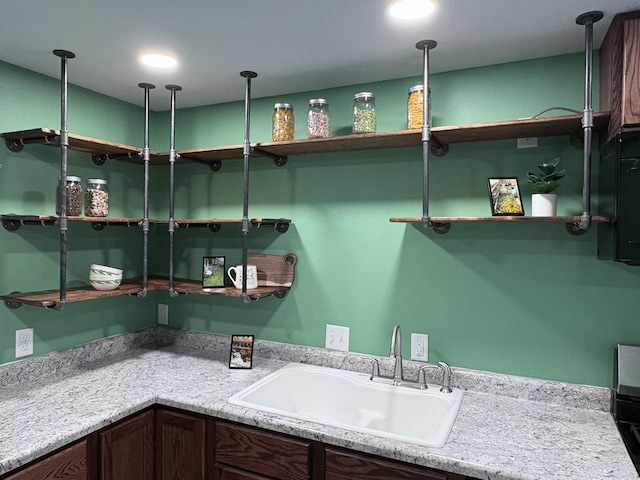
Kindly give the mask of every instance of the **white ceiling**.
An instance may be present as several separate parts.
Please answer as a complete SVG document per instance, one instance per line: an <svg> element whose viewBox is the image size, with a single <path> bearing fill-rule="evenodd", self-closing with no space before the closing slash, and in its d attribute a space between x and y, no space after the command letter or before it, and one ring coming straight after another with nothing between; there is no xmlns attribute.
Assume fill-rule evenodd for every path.
<svg viewBox="0 0 640 480"><path fill-rule="evenodd" d="M241 100L244 96L244 80L238 75L241 70L255 70L259 77L252 82L252 96L261 97L422 75L422 54L414 47L418 40L435 39L439 45L429 54L432 73L584 51L584 27L574 23L577 15L594 10L604 11L604 19L594 25L594 44L597 49L615 13L640 9L640 0L441 0L437 13L426 20L400 22L389 19L384 11L389 0L1 0L0 5L0 60L57 78L60 74L60 60L51 53L54 48L75 52L76 58L69 61L69 82L141 106L144 97L137 83L150 82L159 87L151 95L152 110L169 109L169 96L163 85L176 83L184 88L177 96L178 108ZM139 65L136 57L143 52L159 50L174 54L179 58L179 67L159 74Z"/></svg>

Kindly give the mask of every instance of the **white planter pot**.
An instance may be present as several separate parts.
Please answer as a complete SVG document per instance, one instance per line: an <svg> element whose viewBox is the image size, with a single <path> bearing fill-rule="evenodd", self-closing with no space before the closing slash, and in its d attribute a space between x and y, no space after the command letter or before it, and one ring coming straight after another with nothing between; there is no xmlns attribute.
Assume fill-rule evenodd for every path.
<svg viewBox="0 0 640 480"><path fill-rule="evenodd" d="M557 194L553 193L549 193L545 194L532 194L532 211L531 215L539 217L547 217L556 216L557 204Z"/></svg>

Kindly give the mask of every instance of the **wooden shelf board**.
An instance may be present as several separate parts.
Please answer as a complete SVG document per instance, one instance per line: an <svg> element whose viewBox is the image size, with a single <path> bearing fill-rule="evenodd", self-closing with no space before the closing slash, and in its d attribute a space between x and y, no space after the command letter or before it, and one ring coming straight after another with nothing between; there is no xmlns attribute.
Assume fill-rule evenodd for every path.
<svg viewBox="0 0 640 480"><path fill-rule="evenodd" d="M174 221L179 227L200 226L206 226L214 224L242 224L242 219L226 219L213 218L209 219L178 219ZM272 218L252 218L248 220L252 225L257 227L264 226L273 226L277 224L285 224L287 225L291 223L291 219L279 218L278 219ZM168 223L168 220L161 220L157 223Z"/></svg>
<svg viewBox="0 0 640 480"><path fill-rule="evenodd" d="M38 225L47 226L54 225L59 221L59 216L26 215L8 214L1 214L0 220L5 221L15 222L21 225ZM117 225L134 226L142 222L142 218L114 217L97 217L75 216L69 216L67 221L74 222L84 222L99 223L109 225ZM150 220L152 224L156 220Z"/></svg>
<svg viewBox="0 0 640 480"><path fill-rule="evenodd" d="M121 144L69 133L69 148L72 150L99 155L112 156L127 156L127 160L143 163L139 155L142 149ZM59 147L60 145L60 131L46 128L33 129L4 133L1 136L7 141L12 141L23 144L34 143Z"/></svg>
<svg viewBox="0 0 640 480"><path fill-rule="evenodd" d="M174 279L174 288L177 292L187 294L210 295L217 295L235 297L241 297L242 291L232 286L207 289L202 289L202 282L186 279ZM247 290L249 297L253 299L258 299L267 297L272 295L279 294L283 295L289 291L290 287L257 287L259 288ZM168 287L168 279L167 281L167 289Z"/></svg>
<svg viewBox="0 0 640 480"><path fill-rule="evenodd" d="M432 127L431 132L434 139L443 144L514 139L524 137L541 137L576 134L582 133L582 115L567 115L553 117L480 123L464 125ZM283 142L267 142L254 144L254 148L267 152L273 155L284 156L395 148L416 147L421 145L421 129L388 132L337 136L320 139L302 139ZM239 159L243 158L243 145L228 146L187 150L178 152L183 159L192 159L206 163L216 161ZM594 130L606 130L609 120L609 112L594 113ZM253 151L252 157L264 156L258 151Z"/></svg>
<svg viewBox="0 0 640 480"><path fill-rule="evenodd" d="M99 291L94 289L89 285L68 288L66 296L67 303L130 295L137 295L142 289L142 281L140 277L135 279L125 280L117 289L108 291ZM51 308L59 304L59 289L34 292L17 292L0 296L0 300L17 304ZM241 297L241 290L231 287L211 289L204 290L200 281L175 278L174 283L174 289L179 293L185 294L214 295L237 297ZM283 297L290 287L260 287L246 291L251 299L258 299L278 294ZM149 276L147 286L148 291L164 290L168 292L169 286L168 277L156 276Z"/></svg>
<svg viewBox="0 0 640 480"><path fill-rule="evenodd" d="M580 222L581 216L564 216L544 217L522 216L498 216L476 217L437 217L431 216L430 219L432 223L454 223L477 222L509 222L532 223L573 223ZM390 221L396 223L422 223L422 217L391 217ZM593 215L590 220L594 223L609 223L613 222L612 217Z"/></svg>
<svg viewBox="0 0 640 480"><path fill-rule="evenodd" d="M433 139L444 145L468 142L502 140L526 137L541 137L576 134L582 133L582 115L571 115L530 119L499 121L464 125L431 127L431 132ZM252 157L265 157L261 150L273 155L284 156L411 147L421 146L421 129L337 136L320 139L302 139L283 142L264 142L253 145ZM143 163L140 153L143 149L73 134L69 134L70 149L102 156L110 156L116 159L136 163ZM225 160L238 160L243 158L243 144L217 147L180 150L176 162L181 163L192 161L207 163ZM59 146L59 131L45 128L3 133L2 137L7 141ZM594 113L594 131L606 130L610 117L609 112ZM169 152L150 152L150 163L154 165L166 165L169 161Z"/></svg>
<svg viewBox="0 0 640 480"><path fill-rule="evenodd" d="M137 294L142 288L142 283L131 280L125 280L117 289L108 291L99 291L94 289L89 285L85 286L73 287L67 289L66 299L68 303L120 296ZM0 300L21 304L42 307L55 307L59 302L59 290L47 290L35 292L16 292L6 295L0 296Z"/></svg>
<svg viewBox="0 0 640 480"><path fill-rule="evenodd" d="M21 225L36 225L49 226L54 225L59 221L59 216L22 215L12 214L4 214L0 216L0 220L6 221L16 222ZM144 220L140 218L116 217L100 217L70 216L67 221L74 222L84 222L99 223L109 225L114 225L137 226ZM176 219L175 222L179 227L200 226L207 226L213 224L242 224L242 219L232 219L213 218L209 219ZM274 226L278 224L289 225L292 221L291 219L279 218L251 218L250 223L256 227L265 226ZM168 220L149 219L150 224L168 224Z"/></svg>

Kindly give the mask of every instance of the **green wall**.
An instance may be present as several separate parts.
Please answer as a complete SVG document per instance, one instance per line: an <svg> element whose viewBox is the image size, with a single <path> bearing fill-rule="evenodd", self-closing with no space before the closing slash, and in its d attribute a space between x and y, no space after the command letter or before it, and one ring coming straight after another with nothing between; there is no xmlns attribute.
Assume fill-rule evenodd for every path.
<svg viewBox="0 0 640 480"><path fill-rule="evenodd" d="M250 251L277 254L297 254L296 283L284 299L268 298L245 306L237 299L189 295L172 299L162 291L145 300L129 297L70 305L61 313L25 307L18 310L0 309L4 335L0 337L1 362L13 359L13 331L25 325L36 328L37 354L154 323L157 303L169 303L170 326L222 333L254 333L257 338L323 347L325 323L350 326L351 351L387 355L392 325L400 323L404 336L404 355L408 359L410 332L429 333L430 361L444 360L455 366L611 387L615 343L640 343L640 333L633 322L639 303L640 269L597 259L596 228L579 237L568 236L562 225L520 225L454 224L450 232L441 236L411 225L389 223L390 216L421 216L421 149L402 149L290 157L285 167L277 168L269 159L251 158L250 217L288 217L294 221L286 234L263 230L251 230ZM440 74L432 76L433 117L435 126L502 120L530 116L554 105L582 110L583 56L578 54ZM523 178L537 163L559 157L568 173L560 188L559 214L575 214L581 211L581 154L563 138L541 139L538 149L517 150L515 140L452 145L448 156L432 159L431 215L490 215L486 189L486 176L518 175L528 211L530 191ZM304 138L307 99L322 96L330 101L332 134L350 133L352 94L365 90L375 92L378 110L378 131L394 131L406 126L406 90L421 79L414 78L258 99L252 102L252 142L269 141L273 103L283 101L293 103L297 120L296 138ZM203 165L178 164L176 182L176 218L242 217L242 161L227 161L216 174ZM41 162L43 155L55 159L56 150L33 146L18 154L0 152L0 197L3 211L32 214L35 208L52 209L57 162ZM78 89L71 89L69 130L73 132L136 145L141 143L142 109ZM2 63L0 73L19 78L1 93L3 111L17 112L0 119L1 131L58 125L56 82ZM176 146L180 149L243 143L243 104L239 102L177 111ZM3 253L14 243L0 261L20 274L0 277L0 291L32 290L27 272L41 264L54 278L58 237L51 231L25 229L0 236ZM229 266L240 262L240 227L226 225L218 234L202 228L176 231L175 275L198 279L203 255L226 255ZM139 273L138 229L122 231L94 232L88 228L80 232L74 278L83 280L87 265L97 260L123 265L128 272ZM130 210L141 204L137 166L119 164L104 171L111 190L113 215L141 215ZM152 168L151 217L167 218L168 167ZM168 244L165 226L152 231L151 273L166 273ZM169 112L152 113L152 150L167 151ZM24 104L18 97L34 87L46 92L47 104ZM85 156L74 157L74 171L83 177L99 175ZM20 181L28 170L40 176L28 182L42 195L26 194ZM56 283L37 275L43 289ZM168 97L168 92L157 88L151 95ZM597 149L594 153L594 186L597 178ZM259 92L260 75L253 82L253 93ZM238 76L238 89L242 93L245 81ZM86 96L86 103L72 103ZM83 115L87 120L73 125Z"/></svg>

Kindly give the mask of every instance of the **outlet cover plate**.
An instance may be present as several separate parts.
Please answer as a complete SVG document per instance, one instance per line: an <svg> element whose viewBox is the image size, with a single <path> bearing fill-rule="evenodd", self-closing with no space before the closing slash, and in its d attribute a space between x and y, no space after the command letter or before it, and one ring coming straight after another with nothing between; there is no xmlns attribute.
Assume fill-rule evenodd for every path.
<svg viewBox="0 0 640 480"><path fill-rule="evenodd" d="M428 362L428 335L424 334L412 333L411 336L411 360L423 361Z"/></svg>
<svg viewBox="0 0 640 480"><path fill-rule="evenodd" d="M325 348L335 350L349 352L349 327L339 326L327 324L326 327Z"/></svg>
<svg viewBox="0 0 640 480"><path fill-rule="evenodd" d="M157 323L160 324L164 325L168 325L168 305L166 304L158 304L157 317Z"/></svg>
<svg viewBox="0 0 640 480"><path fill-rule="evenodd" d="M33 328L28 328L26 329L16 330L16 340L15 353L16 358L33 355Z"/></svg>

